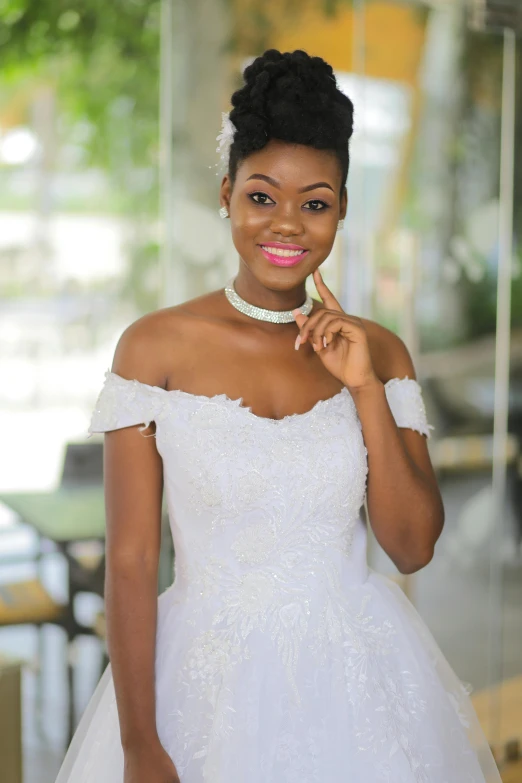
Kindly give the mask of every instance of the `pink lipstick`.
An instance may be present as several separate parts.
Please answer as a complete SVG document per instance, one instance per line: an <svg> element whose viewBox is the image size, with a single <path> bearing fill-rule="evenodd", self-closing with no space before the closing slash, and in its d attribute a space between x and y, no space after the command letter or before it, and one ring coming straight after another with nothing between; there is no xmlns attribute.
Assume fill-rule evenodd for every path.
<svg viewBox="0 0 522 783"><path fill-rule="evenodd" d="M286 243L281 243L267 242L259 246L264 256L274 265L287 267L296 265L308 254L308 250L298 245Z"/></svg>

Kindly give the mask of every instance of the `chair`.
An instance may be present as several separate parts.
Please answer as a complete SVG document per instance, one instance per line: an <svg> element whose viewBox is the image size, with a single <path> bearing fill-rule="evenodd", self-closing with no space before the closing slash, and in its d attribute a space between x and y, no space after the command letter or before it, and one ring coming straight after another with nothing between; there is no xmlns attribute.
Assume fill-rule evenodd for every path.
<svg viewBox="0 0 522 783"><path fill-rule="evenodd" d="M89 441L90 442L68 443L66 447L60 485L63 488L69 487L73 488L96 485L103 483L103 442Z"/></svg>
<svg viewBox="0 0 522 783"><path fill-rule="evenodd" d="M17 563L31 561L36 565L37 575L30 579L0 585L0 627L23 625L34 625L38 632L38 671L36 695L36 704L39 730L43 733L42 724L43 685L42 664L44 650L42 630L45 625L49 624L61 627L65 631L67 642L68 744L73 736L75 722L74 689L74 659L72 645L77 636L94 631L77 622L74 611L74 600L77 594L85 590L103 595L105 560L103 553L79 552L69 557L69 594L67 604L56 601L45 587L41 577L41 562L44 556L43 541L39 535L36 555L31 558L21 556L2 559L2 563ZM88 443L69 443L66 447L63 464L60 489L72 489L103 483L103 443ZM80 551L82 545L78 543Z"/></svg>
<svg viewBox="0 0 522 783"><path fill-rule="evenodd" d="M53 598L44 586L39 577L27 580L0 585L0 627L24 625L34 625L38 631L38 639L36 695L36 711L39 730L43 733L42 719L43 715L43 691L42 662L44 654L42 628L48 624L57 626L65 630L67 637L67 680L70 700L72 697L74 680L70 650L70 644L75 637L74 628L74 619L71 615L72 609L68 604L60 603Z"/></svg>
<svg viewBox="0 0 522 783"><path fill-rule="evenodd" d="M22 783L23 779L22 720L21 664L18 659L0 654L0 743L1 777L2 783Z"/></svg>

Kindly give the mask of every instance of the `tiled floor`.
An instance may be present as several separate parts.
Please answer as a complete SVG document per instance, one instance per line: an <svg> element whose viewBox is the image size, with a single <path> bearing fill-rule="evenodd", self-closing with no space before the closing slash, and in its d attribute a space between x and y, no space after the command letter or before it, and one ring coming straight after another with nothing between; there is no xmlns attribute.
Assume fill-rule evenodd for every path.
<svg viewBox="0 0 522 783"><path fill-rule="evenodd" d="M414 578L414 602L458 675L478 689L488 683L489 555L492 540L487 528L488 517L487 500L483 493L485 478L449 479L442 484L446 511L446 526L432 563ZM45 632L46 649L45 672L45 738L38 736L34 711L34 676L29 669L24 674L24 695L25 783L54 783L62 755L65 732L65 706L63 668L63 637L58 629L48 628ZM512 550L509 535L498 545L503 557L503 677L522 674L522 612L519 607L522 590L522 562ZM95 685L100 665L100 649L96 638L82 638L78 644L78 702L81 710L85 707ZM34 632L30 629L0 631L0 649L30 658L36 649ZM376 570L387 572L390 564L385 555L377 552L373 564ZM87 612L96 610L99 603L87 601L82 608ZM475 501L468 500L475 494Z"/></svg>

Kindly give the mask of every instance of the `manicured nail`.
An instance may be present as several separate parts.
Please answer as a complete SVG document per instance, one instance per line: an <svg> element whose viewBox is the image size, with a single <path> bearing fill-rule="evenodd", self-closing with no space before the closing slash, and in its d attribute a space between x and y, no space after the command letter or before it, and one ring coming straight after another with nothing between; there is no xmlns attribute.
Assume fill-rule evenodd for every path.
<svg viewBox="0 0 522 783"><path fill-rule="evenodd" d="M326 338L327 337L323 336L323 345L325 349L327 347L327 343Z"/></svg>
<svg viewBox="0 0 522 783"><path fill-rule="evenodd" d="M301 339L300 335L298 335L295 341L295 350L298 350L300 345Z"/></svg>

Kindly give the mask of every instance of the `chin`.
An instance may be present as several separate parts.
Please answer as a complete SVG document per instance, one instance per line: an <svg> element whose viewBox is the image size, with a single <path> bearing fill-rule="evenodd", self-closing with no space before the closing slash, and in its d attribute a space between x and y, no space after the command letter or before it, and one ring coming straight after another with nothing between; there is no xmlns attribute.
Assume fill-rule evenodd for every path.
<svg viewBox="0 0 522 783"><path fill-rule="evenodd" d="M292 269L282 269L276 268L272 274L262 276L257 278L260 282L268 288L279 291L283 291L290 290L304 283L309 274L308 272L304 273L302 270Z"/></svg>

